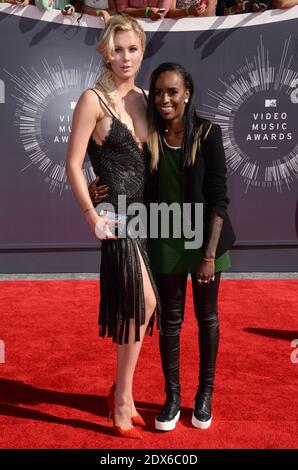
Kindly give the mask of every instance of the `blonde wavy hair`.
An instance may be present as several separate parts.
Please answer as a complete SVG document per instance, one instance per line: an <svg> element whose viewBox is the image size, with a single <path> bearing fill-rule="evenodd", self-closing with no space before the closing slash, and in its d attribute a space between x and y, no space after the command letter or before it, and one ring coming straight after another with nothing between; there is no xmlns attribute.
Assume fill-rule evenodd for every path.
<svg viewBox="0 0 298 470"><path fill-rule="evenodd" d="M115 36L117 32L133 31L140 39L142 51L145 51L146 41L146 35L143 29L135 19L124 14L120 15L114 15L107 21L106 25L101 34L96 50L102 57L102 62L100 66L100 71L95 86L104 93L113 104L116 105L116 86L112 69L108 62L109 58L113 56L115 52L114 42Z"/></svg>

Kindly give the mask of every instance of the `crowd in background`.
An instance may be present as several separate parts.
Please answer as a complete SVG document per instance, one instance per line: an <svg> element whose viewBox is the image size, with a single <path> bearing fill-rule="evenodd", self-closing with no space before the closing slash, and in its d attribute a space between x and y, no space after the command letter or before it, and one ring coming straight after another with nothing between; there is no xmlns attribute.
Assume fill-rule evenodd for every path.
<svg viewBox="0 0 298 470"><path fill-rule="evenodd" d="M35 5L41 9L49 11L53 9L60 10L62 14L70 16L79 13L80 15L87 14L97 16L106 22L112 14L125 13L135 18L146 18L152 21L163 19L165 17L175 19L191 17L223 16L233 14L255 12L261 12L270 9L281 9L290 8L298 4L298 0L70 0L0 0L0 2L5 2L25 7L29 4Z"/></svg>

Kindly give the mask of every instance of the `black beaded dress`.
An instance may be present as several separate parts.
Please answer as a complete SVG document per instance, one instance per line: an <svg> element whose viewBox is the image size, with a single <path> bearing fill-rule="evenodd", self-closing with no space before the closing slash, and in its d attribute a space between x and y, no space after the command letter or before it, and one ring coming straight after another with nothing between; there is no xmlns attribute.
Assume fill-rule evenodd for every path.
<svg viewBox="0 0 298 470"><path fill-rule="evenodd" d="M160 327L160 302L150 266L147 251L147 241L143 238L131 238L128 233L126 237L113 240L103 240L101 247L100 288L99 333L103 338L106 334L119 344L128 343L130 320L134 319L136 341L140 341L140 326L145 323L145 306L141 267L139 253L142 257L157 300L157 326ZM126 195L126 206L135 203L144 203L145 180L147 176L148 169L146 149L141 150L128 127L118 119L94 89L102 105L107 109L112 118L110 130L101 145L97 144L91 136L87 149L95 174L100 177L100 185L108 185L109 191L106 201L112 204L117 212L118 204L118 196ZM152 333L154 318L153 314L148 327L149 333Z"/></svg>

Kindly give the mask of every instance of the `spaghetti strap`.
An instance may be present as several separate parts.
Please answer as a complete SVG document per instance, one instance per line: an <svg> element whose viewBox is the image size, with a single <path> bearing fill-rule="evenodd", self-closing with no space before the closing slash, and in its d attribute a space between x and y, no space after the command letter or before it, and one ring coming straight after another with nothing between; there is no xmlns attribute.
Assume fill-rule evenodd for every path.
<svg viewBox="0 0 298 470"><path fill-rule="evenodd" d="M148 98L143 88L141 88L143 94L147 103L148 103Z"/></svg>
<svg viewBox="0 0 298 470"><path fill-rule="evenodd" d="M99 95L95 89L91 88L89 89L92 90L97 96L100 102L101 103L102 103L108 112L115 118L116 118L115 114L114 114L105 102Z"/></svg>

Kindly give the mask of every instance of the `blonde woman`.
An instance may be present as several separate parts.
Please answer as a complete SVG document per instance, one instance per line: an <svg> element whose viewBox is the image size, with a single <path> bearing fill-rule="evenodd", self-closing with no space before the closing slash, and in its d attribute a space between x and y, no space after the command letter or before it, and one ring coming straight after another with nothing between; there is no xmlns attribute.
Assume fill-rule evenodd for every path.
<svg viewBox="0 0 298 470"><path fill-rule="evenodd" d="M141 64L145 47L145 33L136 20L127 16L114 15L107 23L102 33L97 50L103 58L103 67L95 88L87 90L82 94L74 112L71 137L67 157L67 174L72 188L87 222L93 232L101 233L103 239L112 229L112 224L104 216L98 215L92 204L82 168L86 150L90 157L95 174L100 176L101 184L109 186L107 201L116 208L115 212L121 212L118 206L118 196L126 196L126 204L143 203L144 183L146 170L145 143L147 138L146 99L144 92L135 85L135 76ZM131 238L128 234L126 238L104 239L102 243L100 278L100 286L101 296L99 322L101 336L110 335L116 344L117 352L117 366L115 382L110 391L108 401L113 418L114 431L119 437L140 438L141 434L133 425L145 425L135 407L132 394L133 376L146 330L153 327L153 315L157 302L157 293L150 269L144 239Z"/></svg>

